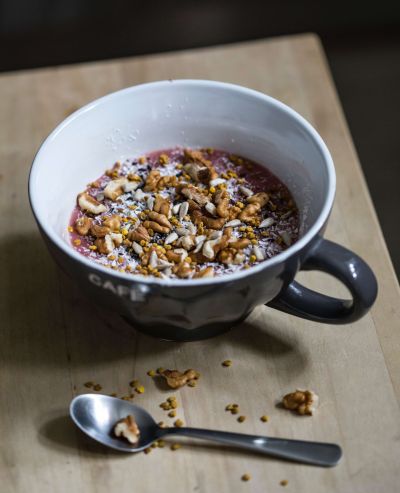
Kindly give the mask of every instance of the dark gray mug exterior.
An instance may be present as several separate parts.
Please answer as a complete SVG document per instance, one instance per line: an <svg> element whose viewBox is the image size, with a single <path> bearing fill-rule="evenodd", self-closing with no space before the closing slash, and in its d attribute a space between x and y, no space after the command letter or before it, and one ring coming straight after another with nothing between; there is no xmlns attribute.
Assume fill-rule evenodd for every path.
<svg viewBox="0 0 400 493"><path fill-rule="evenodd" d="M42 234L51 253L60 267L77 282L84 293L101 306L120 315L132 324L135 329L162 339L178 341L190 341L212 337L224 332L244 320L256 306L264 304L297 316L325 323L340 324L352 322L363 316L375 301L377 290L376 280L370 268L354 253L317 235L302 249L281 262L270 265L267 260L264 269L257 271L249 270L246 276L233 280L226 276L226 282L216 283L212 280L207 284L185 286L163 285L159 283L146 283L115 276L112 271L106 272L91 268L69 256L47 237L42 229ZM340 300L316 293L294 282L295 275L300 268L322 270L337 276L348 287L353 296L353 300Z"/></svg>
<svg viewBox="0 0 400 493"><path fill-rule="evenodd" d="M377 292L376 279L368 265L354 253L322 237L334 199L335 177L332 158L320 136L300 115L273 98L250 89L214 81L181 80L177 81L160 81L124 89L88 104L62 122L44 142L33 163L29 183L29 195L36 220L51 253L61 268L76 281L81 289L94 301L128 320L135 328L153 336L170 340L195 340L217 335L243 320L256 306L264 304L296 316L323 323L340 324L354 322L367 312L375 300ZM104 268L75 252L60 234L59 225L65 223L67 217L55 213L58 197L73 189L71 182L82 169L90 171L90 163L132 153L131 132L136 128L136 135L141 135L141 146L160 145L164 138L169 142L182 142L182 125L193 134L187 145L200 146L199 137L209 144L211 139L223 148L227 138L233 144L235 134L242 150L256 148L280 170L290 165L290 181L297 194L297 204L312 223L306 224L299 240L286 251L245 271L212 279L186 280L167 280L123 274ZM293 280L300 269L321 270L334 276L346 285L352 295L350 300L337 299L309 290ZM52 194L39 193L49 175ZM165 110L166 100L174 102L175 113ZM117 128L119 146L110 148ZM187 114L197 116L184 123L183 109ZM155 124L162 139L154 142ZM70 195L64 203L72 206L74 198ZM59 174L53 172L53 162L59 167Z"/></svg>

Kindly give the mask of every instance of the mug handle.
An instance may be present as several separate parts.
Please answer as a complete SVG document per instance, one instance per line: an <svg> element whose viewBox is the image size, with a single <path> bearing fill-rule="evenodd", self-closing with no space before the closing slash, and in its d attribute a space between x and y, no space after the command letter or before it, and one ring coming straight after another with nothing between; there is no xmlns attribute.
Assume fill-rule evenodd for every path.
<svg viewBox="0 0 400 493"><path fill-rule="evenodd" d="M349 290L352 296L351 300L335 298L313 291L294 281L275 298L266 305L284 312L306 319L323 323L334 324L344 324L353 322L361 318L372 307L377 295L377 282L375 276L369 266L357 255L344 247L325 239L320 238L302 266L300 270L319 270L332 275L342 282Z"/></svg>

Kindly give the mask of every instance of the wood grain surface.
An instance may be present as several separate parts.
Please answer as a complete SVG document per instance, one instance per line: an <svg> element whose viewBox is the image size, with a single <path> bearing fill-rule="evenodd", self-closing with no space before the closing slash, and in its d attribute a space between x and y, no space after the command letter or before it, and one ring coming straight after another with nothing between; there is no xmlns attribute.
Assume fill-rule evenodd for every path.
<svg viewBox="0 0 400 493"><path fill-rule="evenodd" d="M228 46L97 63L4 74L0 78L0 254L1 258L0 341L0 493L121 492L287 492L393 493L399 491L400 423L400 301L398 285L319 41L311 34ZM140 335L112 314L105 313L84 299L76 286L56 268L45 248L31 214L27 196L27 182L30 163L42 139L72 110L108 92L138 83L167 78L205 78L238 83L269 94L294 107L316 127L332 152L338 176L337 196L326 236L358 252L373 268L379 280L379 297L371 312L359 322L339 327L310 323L261 306L240 326L216 339L184 344L162 342ZM159 366L197 369L203 374L197 387L175 392L180 405L177 413L188 425L261 434L337 442L344 447L344 459L337 468L325 469L293 464L206 443L184 441L181 450L155 449L149 454L123 455L108 451L83 436L68 418L68 405L73 396L86 390L82 384L90 379L101 384L105 393L129 394L128 382L136 377L145 385L145 393L134 398L160 420L171 421L158 406L171 392L164 391L145 372ZM297 387L314 389L320 396L321 405L315 417L297 417L275 406L281 395ZM303 272L298 278L309 286L338 296L344 289L327 275ZM236 401L247 418L243 424L224 411L225 405ZM224 369L220 362L229 358L234 364ZM252 475L249 482L240 481L243 473ZM267 413L269 422L262 423L259 417ZM286 487L280 485L280 480L289 480Z"/></svg>

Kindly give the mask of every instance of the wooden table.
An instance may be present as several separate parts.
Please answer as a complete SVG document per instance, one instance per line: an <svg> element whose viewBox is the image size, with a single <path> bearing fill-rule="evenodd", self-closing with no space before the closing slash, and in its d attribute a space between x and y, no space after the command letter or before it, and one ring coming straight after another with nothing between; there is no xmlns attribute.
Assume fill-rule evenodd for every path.
<svg viewBox="0 0 400 493"><path fill-rule="evenodd" d="M279 481L288 480L285 492L399 492L400 424L400 321L398 285L318 38L309 34L214 48L104 62L7 74L0 76L1 229L0 432L0 493L29 492L186 492L276 492L284 490ZM261 306L239 328L212 340L182 344L162 342L137 334L115 317L89 304L70 280L59 272L42 243L28 206L27 189L28 171L36 149L49 131L73 109L109 92L141 82L169 78L205 78L234 82L268 93L295 108L318 129L333 154L338 178L337 198L326 236L355 250L371 264L379 280L379 297L370 314L358 322L344 327L326 326L301 320ZM203 374L198 386L176 392L180 406L177 413L188 425L252 433L338 442L344 447L344 459L337 468L324 469L286 463L236 450L228 450L202 443L185 442L180 450L155 449L148 455L125 456L110 452L83 436L68 419L68 404L74 395L87 391L82 384L90 379L101 384L105 393L129 394L128 382L137 377L145 386L145 393L133 399L151 411L158 420L172 421L158 406L171 393L161 390L145 371L159 367L197 368ZM320 396L321 406L315 417L297 417L275 406L281 395L297 387L313 388ZM310 286L339 295L343 288L324 274L309 273L298 276ZM238 402L247 420L241 424L224 409L227 403ZM222 368L221 361L232 358L233 367ZM248 483L240 481L243 473L252 475ZM259 417L267 413L269 422L262 423Z"/></svg>

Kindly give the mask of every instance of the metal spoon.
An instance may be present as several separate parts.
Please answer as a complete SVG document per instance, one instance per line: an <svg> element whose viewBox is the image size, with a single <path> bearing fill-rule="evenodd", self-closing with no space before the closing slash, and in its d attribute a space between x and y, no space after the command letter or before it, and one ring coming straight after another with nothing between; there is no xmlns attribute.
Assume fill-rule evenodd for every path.
<svg viewBox="0 0 400 493"><path fill-rule="evenodd" d="M129 402L120 399L98 394L84 394L76 397L72 400L70 407L70 415L77 426L85 433L95 440L107 446L122 452L139 452L150 446L154 441L170 435L178 435L220 442L225 444L244 448L272 456L299 462L321 466L333 466L338 463L342 455L342 449L336 444L303 441L248 435L243 434L186 427L160 428L149 413L142 408ZM123 440L113 436L113 428L116 422L128 415L133 415L140 430L140 439L138 445L134 446Z"/></svg>

